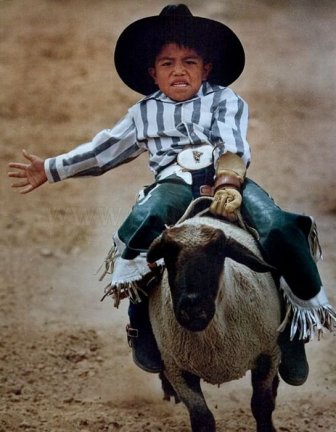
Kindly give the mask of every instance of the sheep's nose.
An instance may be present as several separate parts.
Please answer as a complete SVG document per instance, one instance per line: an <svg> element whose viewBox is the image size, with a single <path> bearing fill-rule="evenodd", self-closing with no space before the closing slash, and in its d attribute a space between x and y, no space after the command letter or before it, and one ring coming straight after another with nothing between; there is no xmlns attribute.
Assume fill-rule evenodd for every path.
<svg viewBox="0 0 336 432"><path fill-rule="evenodd" d="M181 299L180 304L180 315L182 319L186 321L195 320L207 320L208 316L200 298L197 294L188 294Z"/></svg>

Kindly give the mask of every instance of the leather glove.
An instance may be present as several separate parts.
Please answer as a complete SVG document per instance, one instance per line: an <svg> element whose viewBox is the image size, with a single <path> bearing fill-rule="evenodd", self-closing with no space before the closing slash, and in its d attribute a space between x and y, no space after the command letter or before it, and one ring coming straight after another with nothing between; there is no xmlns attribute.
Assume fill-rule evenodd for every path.
<svg viewBox="0 0 336 432"><path fill-rule="evenodd" d="M228 187L230 188L224 188L220 189L215 193L213 202L210 207L210 211L213 215L224 217L231 221L237 221L237 211L240 207L242 202L242 197L239 191L235 189Z"/></svg>
<svg viewBox="0 0 336 432"><path fill-rule="evenodd" d="M214 199L210 207L210 212L217 216L224 217L231 221L236 221L238 217L237 212L242 204L242 197L239 191L242 183L244 182L246 171L245 165L242 160L238 155L228 152L219 158L217 163L214 190Z"/></svg>

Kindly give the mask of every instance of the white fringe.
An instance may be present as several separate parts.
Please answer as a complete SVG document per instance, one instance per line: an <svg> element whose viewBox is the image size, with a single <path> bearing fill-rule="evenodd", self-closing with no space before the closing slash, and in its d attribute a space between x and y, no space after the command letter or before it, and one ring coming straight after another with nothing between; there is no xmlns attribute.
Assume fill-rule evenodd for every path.
<svg viewBox="0 0 336 432"><path fill-rule="evenodd" d="M141 302L140 292L141 293L147 296L147 294L138 284L146 274L150 272L147 264L146 257L141 254L133 260L126 260L121 258L118 246L114 244L108 253L103 263L96 272L99 273L103 267L103 271L99 278L101 282L108 273L113 277L111 281L104 289L104 294L100 301L102 301L109 296L114 300L114 307L118 308L122 299L129 298L131 302L136 303Z"/></svg>
<svg viewBox="0 0 336 432"><path fill-rule="evenodd" d="M97 274L104 268L103 272L102 273L99 278L99 281L102 281L106 275L107 274L111 274L113 273L115 258L116 260L117 251L114 245L112 247L109 251L103 263L101 264L96 273Z"/></svg>
<svg viewBox="0 0 336 432"><path fill-rule="evenodd" d="M285 318L279 327L278 331L283 331L288 323L291 322L290 335L290 340L293 340L296 335L300 339L310 341L317 337L319 341L321 336L326 330L333 332L336 328L336 310L328 301L323 287L315 297L309 300L303 300L294 295L282 277L280 287L287 305Z"/></svg>
<svg viewBox="0 0 336 432"><path fill-rule="evenodd" d="M114 301L114 307L118 308L121 300L125 298L129 298L131 302L136 303L141 303L141 298L139 292L140 292L147 297L147 293L143 290L142 290L136 282L128 282L124 283L121 283L117 285L113 285L110 283L105 287L104 291L104 295L101 299L102 302L107 296L111 296Z"/></svg>
<svg viewBox="0 0 336 432"><path fill-rule="evenodd" d="M322 249L319 240L318 232L316 223L314 219L315 218L310 217L312 223L310 231L308 235L308 241L310 249L313 258L317 263L320 259L323 260L323 258Z"/></svg>

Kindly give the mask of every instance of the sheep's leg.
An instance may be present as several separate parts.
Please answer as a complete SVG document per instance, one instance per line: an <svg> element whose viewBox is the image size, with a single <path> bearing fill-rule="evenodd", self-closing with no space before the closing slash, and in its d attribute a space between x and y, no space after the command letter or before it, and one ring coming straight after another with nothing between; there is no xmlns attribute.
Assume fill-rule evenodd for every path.
<svg viewBox="0 0 336 432"><path fill-rule="evenodd" d="M180 399L186 406L188 410L191 424L192 432L215 432L216 430L215 421L213 416L207 405L202 392L200 384L200 378L193 374L183 371L178 371L174 370L174 373L167 373L168 378Z"/></svg>
<svg viewBox="0 0 336 432"><path fill-rule="evenodd" d="M177 403L181 402L175 390L166 376L164 372L160 372L159 377L161 381L161 385L164 395L163 399L167 401L170 401L171 397L173 397L175 401L175 403Z"/></svg>
<svg viewBox="0 0 336 432"><path fill-rule="evenodd" d="M275 408L275 403L279 381L274 364L273 363L271 357L267 356L262 356L258 359L257 368L252 371L252 379L253 393L251 403L251 407L257 426L257 432L277 432L273 425L272 418L272 414Z"/></svg>

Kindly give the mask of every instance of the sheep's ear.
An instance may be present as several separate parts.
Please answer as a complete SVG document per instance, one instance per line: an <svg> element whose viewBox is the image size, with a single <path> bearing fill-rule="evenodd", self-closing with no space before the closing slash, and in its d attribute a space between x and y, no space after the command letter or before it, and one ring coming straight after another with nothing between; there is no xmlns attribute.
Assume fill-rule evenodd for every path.
<svg viewBox="0 0 336 432"><path fill-rule="evenodd" d="M163 257L163 248L162 235L161 235L155 239L151 244L149 249L147 253L147 262L149 263L153 263L157 261Z"/></svg>
<svg viewBox="0 0 336 432"><path fill-rule="evenodd" d="M171 229L169 228L162 232L162 234L153 241L148 251L147 256L147 262L152 263L159 260L159 259L164 258L166 263L167 260L176 259L177 256L180 249L180 245L175 238L177 232L183 231L184 227L175 227Z"/></svg>
<svg viewBox="0 0 336 432"><path fill-rule="evenodd" d="M254 271L262 273L270 272L276 270L275 267L271 266L261 259L250 250L246 247L235 240L231 238L228 238L226 244L225 251L225 255L230 258L248 267Z"/></svg>

